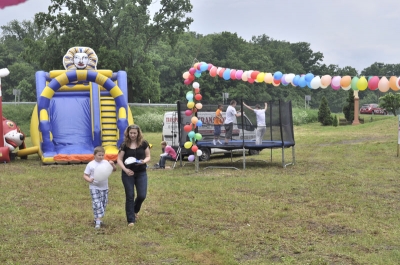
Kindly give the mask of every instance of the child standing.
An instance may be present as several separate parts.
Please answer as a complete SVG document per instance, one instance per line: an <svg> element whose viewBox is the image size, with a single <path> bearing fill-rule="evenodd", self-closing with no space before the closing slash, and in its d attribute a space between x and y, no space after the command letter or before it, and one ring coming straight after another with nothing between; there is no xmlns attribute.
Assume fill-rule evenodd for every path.
<svg viewBox="0 0 400 265"><path fill-rule="evenodd" d="M103 163L109 163L113 167L113 171L116 171L116 167L113 161L104 160L104 156L105 152L104 147L99 146L94 149L94 160L88 163L85 169L83 177L89 184L90 193L92 198L92 207L94 215L95 226L96 230L100 228L102 223L101 218L104 217L105 212L108 201L108 179L102 181L98 181L94 180L94 171L96 167Z"/></svg>

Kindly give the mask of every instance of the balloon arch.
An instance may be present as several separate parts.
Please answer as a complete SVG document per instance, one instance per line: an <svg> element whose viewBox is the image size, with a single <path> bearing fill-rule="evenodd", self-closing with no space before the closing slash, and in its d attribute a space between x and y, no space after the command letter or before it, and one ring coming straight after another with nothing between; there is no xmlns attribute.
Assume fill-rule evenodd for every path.
<svg viewBox="0 0 400 265"><path fill-rule="evenodd" d="M196 117L196 112L202 108L201 100L202 96L200 92L200 83L194 82L196 78L200 78L202 74L207 73L212 77L219 77L225 80L236 80L251 83L262 83L271 84L276 87L281 85L286 86L291 85L294 87L307 87L311 89L327 88L329 85L334 91L339 89L348 90L352 89L356 94L367 89L374 90L378 90L382 92L386 92L390 89L397 92L400 88L400 77L392 76L388 79L384 76L371 76L367 77L363 76L359 77L355 76L337 76L325 75L321 76L310 73L300 75L291 73L285 74L279 71L273 73L263 72L255 70L246 70L248 71L219 67L205 62L197 62L189 70L183 73L184 84L189 86L191 83L193 88L186 93L187 105L186 116L192 116L191 120L191 124L185 126L184 129L188 133L189 141L185 142L184 147L191 150L195 154L188 157L188 161L193 161L203 153L196 145L196 141L201 140L203 135L195 132L197 127L202 126L202 121Z"/></svg>

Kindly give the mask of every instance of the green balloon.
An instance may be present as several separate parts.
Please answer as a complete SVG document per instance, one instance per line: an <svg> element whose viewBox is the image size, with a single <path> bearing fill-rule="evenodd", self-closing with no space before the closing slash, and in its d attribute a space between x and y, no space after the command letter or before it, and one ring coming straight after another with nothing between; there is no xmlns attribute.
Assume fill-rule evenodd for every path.
<svg viewBox="0 0 400 265"><path fill-rule="evenodd" d="M202 135L200 133L196 133L195 136L196 141L197 140L201 140L202 139Z"/></svg>
<svg viewBox="0 0 400 265"><path fill-rule="evenodd" d="M359 79L357 76L354 76L351 82L351 89L355 91L359 90L357 86L357 81L358 83Z"/></svg>

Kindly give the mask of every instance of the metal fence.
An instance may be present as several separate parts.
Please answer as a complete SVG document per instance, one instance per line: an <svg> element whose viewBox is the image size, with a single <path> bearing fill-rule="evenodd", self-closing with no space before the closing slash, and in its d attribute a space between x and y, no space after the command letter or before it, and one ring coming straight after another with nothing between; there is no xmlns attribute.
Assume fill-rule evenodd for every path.
<svg viewBox="0 0 400 265"><path fill-rule="evenodd" d="M175 104L171 104L153 103L128 103L129 106L138 106L142 107L146 106L157 107L174 108L176 108L177 105ZM13 105L23 104L30 105L28 104L34 105L38 103L36 102L1 102L5 105L10 105L15 104Z"/></svg>

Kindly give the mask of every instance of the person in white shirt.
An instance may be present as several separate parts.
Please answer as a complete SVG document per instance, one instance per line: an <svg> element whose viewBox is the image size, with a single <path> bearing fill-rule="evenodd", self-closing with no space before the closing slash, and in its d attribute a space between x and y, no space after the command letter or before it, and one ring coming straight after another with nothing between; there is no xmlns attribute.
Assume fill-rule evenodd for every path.
<svg viewBox="0 0 400 265"><path fill-rule="evenodd" d="M224 144L228 144L232 136L233 127L233 123L235 119L235 115L237 117L241 116L241 113L236 111L235 107L237 103L235 100L232 100L226 111L226 117L224 122L225 132L225 139Z"/></svg>
<svg viewBox="0 0 400 265"><path fill-rule="evenodd" d="M243 105L247 108L255 112L256 116L257 123L256 138L256 143L257 145L261 145L262 143L263 137L266 131L265 113L267 109L268 106L266 102L265 101L265 106L262 110L259 104L256 104L255 109L253 109L249 106L243 102Z"/></svg>

